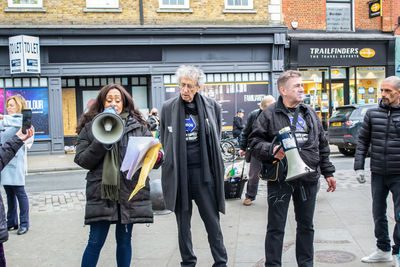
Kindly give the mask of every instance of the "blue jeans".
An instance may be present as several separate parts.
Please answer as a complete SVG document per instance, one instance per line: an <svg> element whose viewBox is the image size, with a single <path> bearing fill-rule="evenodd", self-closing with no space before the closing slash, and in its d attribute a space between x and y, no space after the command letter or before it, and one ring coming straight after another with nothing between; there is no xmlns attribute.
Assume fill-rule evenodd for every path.
<svg viewBox="0 0 400 267"><path fill-rule="evenodd" d="M107 236L111 223L107 221L101 221L90 224L90 231L88 243L83 255L81 266L84 267L92 267L96 266L99 258L100 252L103 246ZM116 251L117 267L129 267L131 262L132 255L131 240L132 233L133 223L129 224L122 224L119 222L117 222L115 235L117 244Z"/></svg>
<svg viewBox="0 0 400 267"><path fill-rule="evenodd" d="M392 193L394 208L395 228L394 226L393 237L394 244L392 248L392 254L399 254L400 242L400 181L399 176L384 176L372 173L371 184L373 211L373 215L375 227L375 236L377 240L376 246L382 250L387 252L391 250L387 216L386 214L387 206L387 199L389 191Z"/></svg>
<svg viewBox="0 0 400 267"><path fill-rule="evenodd" d="M29 228L29 201L27 195L25 191L24 186L17 186L3 185L6 192L8 209L7 210L7 226L9 227L18 226L17 199L19 204L20 214L20 226Z"/></svg>

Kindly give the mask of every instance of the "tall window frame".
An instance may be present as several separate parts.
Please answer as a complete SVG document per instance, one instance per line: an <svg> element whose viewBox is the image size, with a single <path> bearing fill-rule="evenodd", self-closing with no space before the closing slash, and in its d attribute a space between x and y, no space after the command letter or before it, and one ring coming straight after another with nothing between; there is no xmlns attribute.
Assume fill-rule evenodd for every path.
<svg viewBox="0 0 400 267"><path fill-rule="evenodd" d="M225 9L239 9L237 10L246 9L253 9L253 0L224 0L225 2Z"/></svg>
<svg viewBox="0 0 400 267"><path fill-rule="evenodd" d="M166 9L189 9L190 7L190 0L159 0L159 8Z"/></svg>
<svg viewBox="0 0 400 267"><path fill-rule="evenodd" d="M119 0L86 0L86 8L91 8L89 9L96 8L100 8L105 9L109 8L111 9L115 9L119 8Z"/></svg>
<svg viewBox="0 0 400 267"><path fill-rule="evenodd" d="M43 0L8 0L8 7L13 8L42 8L43 6Z"/></svg>
<svg viewBox="0 0 400 267"><path fill-rule="evenodd" d="M353 0L326 0L326 32L350 32L354 31L354 5Z"/></svg>

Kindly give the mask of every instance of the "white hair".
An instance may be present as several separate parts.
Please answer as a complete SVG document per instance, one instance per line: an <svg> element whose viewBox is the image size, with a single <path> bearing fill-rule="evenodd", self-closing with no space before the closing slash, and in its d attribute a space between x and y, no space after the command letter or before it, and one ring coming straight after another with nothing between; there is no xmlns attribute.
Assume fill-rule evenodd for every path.
<svg viewBox="0 0 400 267"><path fill-rule="evenodd" d="M260 105L260 107L263 109L267 107L269 105L275 102L275 98L271 95L267 95L261 100Z"/></svg>
<svg viewBox="0 0 400 267"><path fill-rule="evenodd" d="M206 79L204 72L199 68L194 66L182 65L177 69L177 70L175 74L178 81L180 82L181 78L187 78L192 79L197 81L197 85L201 87L202 88L205 82L205 77Z"/></svg>

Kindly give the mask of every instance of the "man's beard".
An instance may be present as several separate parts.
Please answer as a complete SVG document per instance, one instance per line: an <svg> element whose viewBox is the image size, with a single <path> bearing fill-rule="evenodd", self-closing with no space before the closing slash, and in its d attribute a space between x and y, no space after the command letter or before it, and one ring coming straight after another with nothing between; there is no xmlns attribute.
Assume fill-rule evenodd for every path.
<svg viewBox="0 0 400 267"><path fill-rule="evenodd" d="M382 103L386 105L387 105L391 104L389 103L389 99L385 98L382 98Z"/></svg>

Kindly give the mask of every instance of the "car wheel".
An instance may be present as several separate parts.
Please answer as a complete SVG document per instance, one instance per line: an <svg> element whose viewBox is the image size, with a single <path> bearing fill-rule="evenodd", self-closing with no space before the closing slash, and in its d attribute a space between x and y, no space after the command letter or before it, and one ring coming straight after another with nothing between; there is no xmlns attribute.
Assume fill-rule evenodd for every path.
<svg viewBox="0 0 400 267"><path fill-rule="evenodd" d="M355 153L355 149L345 148L340 148L339 146L338 150L339 148L339 152L346 156L354 156Z"/></svg>

